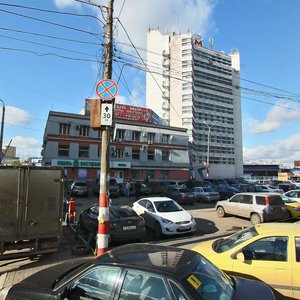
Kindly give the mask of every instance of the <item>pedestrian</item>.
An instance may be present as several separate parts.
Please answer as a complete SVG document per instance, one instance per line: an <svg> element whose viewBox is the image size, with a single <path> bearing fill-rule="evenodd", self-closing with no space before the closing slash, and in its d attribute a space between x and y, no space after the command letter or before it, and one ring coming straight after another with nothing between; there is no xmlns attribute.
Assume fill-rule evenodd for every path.
<svg viewBox="0 0 300 300"><path fill-rule="evenodd" d="M129 198L130 192L130 188L131 186L129 182L126 182L124 187L125 197L128 198Z"/></svg>
<svg viewBox="0 0 300 300"><path fill-rule="evenodd" d="M135 187L135 196L138 201L140 194L141 190L141 186L139 182L137 181L136 180Z"/></svg>

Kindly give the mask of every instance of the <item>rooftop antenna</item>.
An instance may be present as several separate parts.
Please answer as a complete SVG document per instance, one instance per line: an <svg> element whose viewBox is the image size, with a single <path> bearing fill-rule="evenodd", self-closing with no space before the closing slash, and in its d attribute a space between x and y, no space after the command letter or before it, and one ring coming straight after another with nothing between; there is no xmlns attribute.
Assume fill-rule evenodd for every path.
<svg viewBox="0 0 300 300"><path fill-rule="evenodd" d="M210 37L209 40L210 48L212 51L214 43L213 37Z"/></svg>

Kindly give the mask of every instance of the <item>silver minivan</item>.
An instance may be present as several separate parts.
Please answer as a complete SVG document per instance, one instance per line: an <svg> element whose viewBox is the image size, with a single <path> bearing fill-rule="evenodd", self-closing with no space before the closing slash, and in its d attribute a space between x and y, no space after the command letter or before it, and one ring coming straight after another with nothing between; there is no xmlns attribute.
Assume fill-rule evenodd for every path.
<svg viewBox="0 0 300 300"><path fill-rule="evenodd" d="M289 218L289 213L280 195L275 193L238 193L233 196L229 199L217 202L216 206L216 210L219 217L223 217L227 215L233 215L248 218L251 220L252 224L258 224L264 222L271 221L275 221Z"/></svg>

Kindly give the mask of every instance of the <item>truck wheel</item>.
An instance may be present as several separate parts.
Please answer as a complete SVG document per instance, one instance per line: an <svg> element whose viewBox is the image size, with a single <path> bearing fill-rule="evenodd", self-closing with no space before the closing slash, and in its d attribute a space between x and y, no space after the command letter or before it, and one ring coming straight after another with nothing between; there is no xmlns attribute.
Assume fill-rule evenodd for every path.
<svg viewBox="0 0 300 300"><path fill-rule="evenodd" d="M261 222L261 218L257 213L253 213L250 217L251 222L253 225L260 224Z"/></svg>
<svg viewBox="0 0 300 300"><path fill-rule="evenodd" d="M224 208L222 206L218 206L217 209L217 213L220 218L221 216L221 218L226 216L226 214Z"/></svg>

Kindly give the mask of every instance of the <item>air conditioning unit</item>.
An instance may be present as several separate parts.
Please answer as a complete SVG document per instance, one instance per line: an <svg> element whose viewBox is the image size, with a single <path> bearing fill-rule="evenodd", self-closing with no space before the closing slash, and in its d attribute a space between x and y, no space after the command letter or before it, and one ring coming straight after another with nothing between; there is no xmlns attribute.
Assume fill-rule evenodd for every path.
<svg viewBox="0 0 300 300"><path fill-rule="evenodd" d="M75 128L76 130L80 130L80 125L76 125Z"/></svg>
<svg viewBox="0 0 300 300"><path fill-rule="evenodd" d="M150 141L149 139L148 144L153 144L153 141Z"/></svg>

